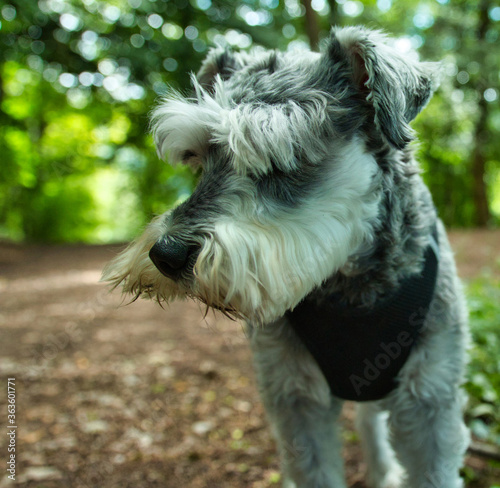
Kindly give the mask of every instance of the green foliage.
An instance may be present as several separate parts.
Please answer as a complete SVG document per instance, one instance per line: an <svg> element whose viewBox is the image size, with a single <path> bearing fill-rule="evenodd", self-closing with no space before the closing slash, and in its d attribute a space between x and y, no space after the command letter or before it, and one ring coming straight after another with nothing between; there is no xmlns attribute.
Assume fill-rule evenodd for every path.
<svg viewBox="0 0 500 488"><path fill-rule="evenodd" d="M470 319L472 338L472 345L470 351L470 361L466 386L470 397L467 413L472 431L478 438L500 444L500 413L498 406L500 399L500 334L499 330L500 318L500 281L489 278L481 278L469 284L468 289L468 300L470 311Z"/></svg>
<svg viewBox="0 0 500 488"><path fill-rule="evenodd" d="M74 241L97 242L131 238L147 220L185 197L193 187L195 177L183 168L172 168L158 161L148 134L148 113L157 98L172 86L189 94L189 72L197 70L209 47L217 43L240 49L259 44L269 48L288 49L307 45L305 8L299 0L244 0L240 2L221 0L9 0L0 7L0 152L3 161L0 176L0 237L30 241ZM498 38L500 33L499 8L490 0L465 0L353 1L317 0L311 3L316 10L319 38L327 37L330 25L365 24L397 35L399 49L418 48L426 59L442 60L445 77L440 92L414 124L421 136L420 159L441 215L448 225L471 226L477 222L476 191L482 180L471 176L474 156L480 156L485 162L484 178L494 219L500 215L500 138L493 136L500 131ZM128 207L122 228L114 216L117 202L134 202L135 208ZM482 111L486 114L484 130L478 130Z"/></svg>

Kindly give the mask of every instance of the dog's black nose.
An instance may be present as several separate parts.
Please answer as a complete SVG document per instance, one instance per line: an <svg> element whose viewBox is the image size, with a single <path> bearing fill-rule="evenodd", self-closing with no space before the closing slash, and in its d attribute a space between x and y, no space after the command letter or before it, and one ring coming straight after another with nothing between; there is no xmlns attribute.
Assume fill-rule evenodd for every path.
<svg viewBox="0 0 500 488"><path fill-rule="evenodd" d="M161 237L151 249L149 253L150 258L154 264L162 274L170 278L174 279L178 278L180 274L187 264L190 256L193 250L193 247L179 241Z"/></svg>

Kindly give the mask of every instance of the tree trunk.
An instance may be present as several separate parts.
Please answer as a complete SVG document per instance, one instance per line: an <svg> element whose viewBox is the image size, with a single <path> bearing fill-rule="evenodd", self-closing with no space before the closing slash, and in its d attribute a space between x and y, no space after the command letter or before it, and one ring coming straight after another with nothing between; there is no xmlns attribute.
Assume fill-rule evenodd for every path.
<svg viewBox="0 0 500 488"><path fill-rule="evenodd" d="M330 14L329 18L331 26L341 26L341 20L340 16L339 5L336 0L329 0L328 3L330 7Z"/></svg>
<svg viewBox="0 0 500 488"><path fill-rule="evenodd" d="M488 139L487 122L489 114L489 105L484 96L484 92L486 85L483 77L479 82L477 87L479 99L478 106L478 117L474 133L474 145L472 153L473 196L475 211L475 225L481 227L487 226L491 216L488 201L487 189L485 180L486 160L486 156L484 148ZM484 44L486 33L490 24L490 19L488 13L490 5L489 0L482 0L480 6L478 28L478 45Z"/></svg>
<svg viewBox="0 0 500 488"><path fill-rule="evenodd" d="M305 9L305 27L309 40L310 46L312 50L317 51L319 44L319 30L317 18L317 14L312 7L311 0L302 0L302 3Z"/></svg>
<svg viewBox="0 0 500 488"><path fill-rule="evenodd" d="M474 140L474 148L472 156L473 192L473 196L475 208L475 224L480 227L486 227L491 217L489 208L486 184L485 180L486 160L484 146L487 140L487 133L486 126L488 115L488 102L482 97L479 103L479 118L476 126Z"/></svg>

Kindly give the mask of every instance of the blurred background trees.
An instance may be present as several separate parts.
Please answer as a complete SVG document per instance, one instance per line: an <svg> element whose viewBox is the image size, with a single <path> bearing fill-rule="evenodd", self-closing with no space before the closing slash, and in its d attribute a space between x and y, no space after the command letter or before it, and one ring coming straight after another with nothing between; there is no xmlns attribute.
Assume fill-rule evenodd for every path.
<svg viewBox="0 0 500 488"><path fill-rule="evenodd" d="M156 99L172 87L189 93L189 72L197 70L209 47L217 43L244 50L256 45L281 49L296 49L320 46L331 25L363 24L386 31L396 37L396 47L405 53L416 47L423 59L443 61L444 78L441 89L414 124L420 134L419 157L441 215L449 226L490 226L498 223L500 215L500 144L499 65L500 5L489 0L336 0L249 0L237 2L219 0L6 0L0 8L0 237L21 241L66 242L105 242L126 240L138 232L143 223L190 194L195 178L186 168L173 168L157 159L148 131L148 114Z"/></svg>

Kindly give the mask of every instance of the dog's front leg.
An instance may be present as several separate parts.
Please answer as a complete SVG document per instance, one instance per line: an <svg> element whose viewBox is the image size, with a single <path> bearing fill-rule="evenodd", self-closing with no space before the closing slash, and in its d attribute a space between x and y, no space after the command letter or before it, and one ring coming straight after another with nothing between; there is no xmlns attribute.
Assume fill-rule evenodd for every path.
<svg viewBox="0 0 500 488"><path fill-rule="evenodd" d="M458 474L463 462L463 457L469 442L469 433L463 421L463 406L465 402L465 394L460 390L463 348L464 343L456 329L447 330L444 325L442 330L435 332L427 342L419 344L400 375L400 385L388 398L387 405L390 411L389 421L392 444L400 462L407 472L407 482L404 488L463 488L463 481ZM429 316L429 324L434 318L432 312Z"/></svg>
<svg viewBox="0 0 500 488"><path fill-rule="evenodd" d="M251 343L260 391L280 449L285 488L345 488L341 450L336 421L343 403L331 395L327 383L315 362L297 337L285 318L263 327L249 327Z"/></svg>
<svg viewBox="0 0 500 488"><path fill-rule="evenodd" d="M364 402L356 404L356 426L361 438L361 443L365 461L367 466L367 473L366 478L367 483L370 488L396 488L402 486L401 481L403 477L404 471L397 461L393 450L389 442L389 431L387 423L387 412L382 410L379 403L375 402Z"/></svg>

